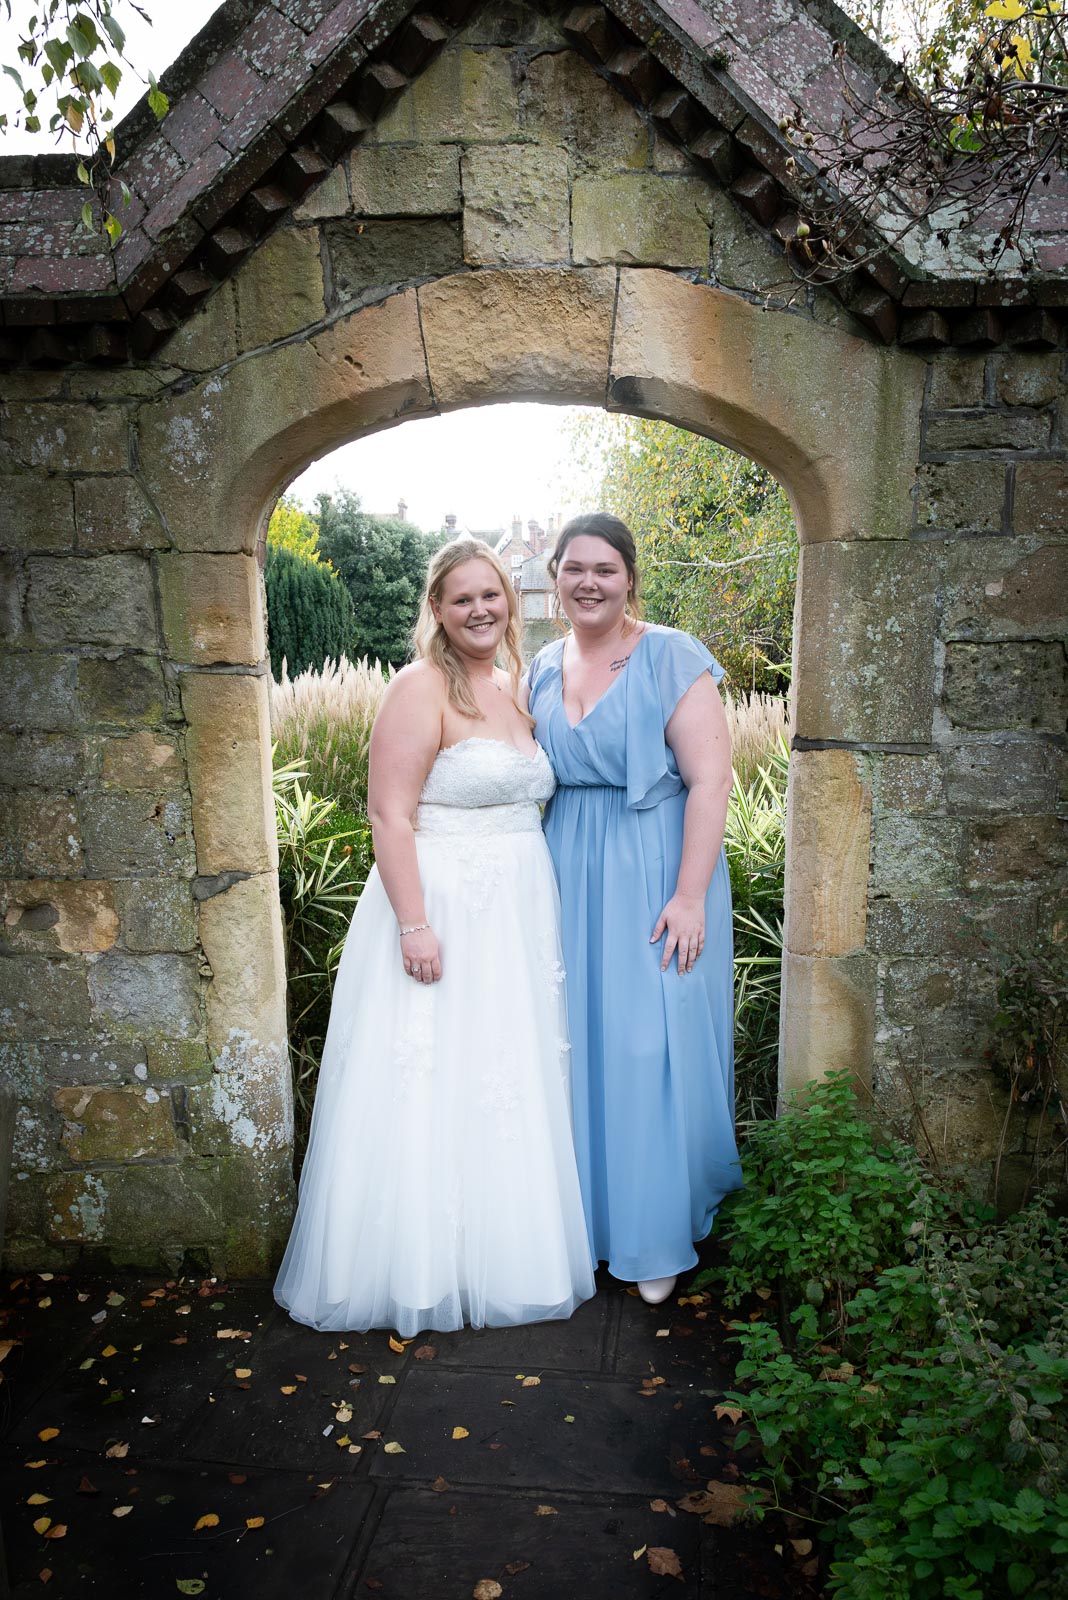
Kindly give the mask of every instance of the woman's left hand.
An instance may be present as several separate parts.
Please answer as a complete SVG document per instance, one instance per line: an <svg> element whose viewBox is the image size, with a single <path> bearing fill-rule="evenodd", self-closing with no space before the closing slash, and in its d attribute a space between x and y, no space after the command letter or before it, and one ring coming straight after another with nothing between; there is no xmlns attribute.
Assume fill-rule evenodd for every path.
<svg viewBox="0 0 1068 1600"><path fill-rule="evenodd" d="M705 907L703 899L691 898L675 894L663 909L653 931L650 942L654 943L666 932L660 971L666 970L677 949L679 975L691 971L704 946L705 936Z"/></svg>

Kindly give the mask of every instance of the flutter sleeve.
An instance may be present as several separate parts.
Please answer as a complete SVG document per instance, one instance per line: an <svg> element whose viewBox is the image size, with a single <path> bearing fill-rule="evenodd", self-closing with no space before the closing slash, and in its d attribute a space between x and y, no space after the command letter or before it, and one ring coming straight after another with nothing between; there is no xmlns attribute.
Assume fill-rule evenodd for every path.
<svg viewBox="0 0 1068 1600"><path fill-rule="evenodd" d="M647 652L640 647L628 669L639 668L628 683L627 710L627 802L629 809L646 809L679 792L683 786L674 757L665 739L666 726L683 695L704 672L710 672L716 685L725 677L724 669L700 642L684 632L666 629L651 634L644 642Z"/></svg>

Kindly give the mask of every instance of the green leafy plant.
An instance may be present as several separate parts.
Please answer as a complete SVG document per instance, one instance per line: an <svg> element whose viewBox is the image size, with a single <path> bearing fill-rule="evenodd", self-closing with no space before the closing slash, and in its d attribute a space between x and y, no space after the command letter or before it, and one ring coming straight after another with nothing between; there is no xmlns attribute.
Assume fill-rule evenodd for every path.
<svg viewBox="0 0 1068 1600"><path fill-rule="evenodd" d="M307 772L298 761L276 766L273 787L279 854L279 877L287 971L288 1030L294 1082L297 1158L305 1146L329 1013L333 983L351 914L371 865L370 830L340 808L335 800L317 797L302 786Z"/></svg>
<svg viewBox="0 0 1068 1600"><path fill-rule="evenodd" d="M737 1116L743 1133L776 1112L785 864L786 789L789 755L785 734L779 730L749 784L737 784L728 804L725 837L734 911L735 1043Z"/></svg>
<svg viewBox="0 0 1068 1600"><path fill-rule="evenodd" d="M746 1413L739 1447L754 1433L762 1449L755 1475L771 1485L773 1500L813 1519L830 1548L829 1591L844 1600L997 1600L1014 1595L1064 1596L1068 1529L1068 1225L1040 1203L999 1225L989 1213L960 1216L950 1198L926 1180L911 1149L881 1138L863 1117L845 1076L818 1083L748 1142L743 1153L746 1186L726 1208L726 1294L733 1304L757 1286L779 1289L734 1329L741 1353L735 1376L746 1386L727 1397Z"/></svg>

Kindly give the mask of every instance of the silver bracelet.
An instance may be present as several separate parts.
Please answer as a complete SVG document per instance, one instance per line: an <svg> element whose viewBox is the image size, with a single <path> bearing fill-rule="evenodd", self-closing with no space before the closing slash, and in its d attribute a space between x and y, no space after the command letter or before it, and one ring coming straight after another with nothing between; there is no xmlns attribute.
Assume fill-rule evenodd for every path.
<svg viewBox="0 0 1068 1600"><path fill-rule="evenodd" d="M425 922L422 924L414 925L407 927L401 927L399 931L399 938L415 932L430 929L430 924Z"/></svg>

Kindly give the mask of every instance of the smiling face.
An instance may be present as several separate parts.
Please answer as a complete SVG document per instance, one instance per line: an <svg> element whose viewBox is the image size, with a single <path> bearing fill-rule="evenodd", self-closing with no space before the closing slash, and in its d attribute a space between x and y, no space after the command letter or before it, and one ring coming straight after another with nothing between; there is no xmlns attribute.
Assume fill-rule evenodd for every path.
<svg viewBox="0 0 1068 1600"><path fill-rule="evenodd" d="M622 555L605 539L591 535L577 535L566 544L558 565L557 584L561 607L574 629L591 633L606 633L622 624L626 603L632 588L632 579Z"/></svg>
<svg viewBox="0 0 1068 1600"><path fill-rule="evenodd" d="M432 603L433 612L455 650L473 662L492 662L504 637L509 618L509 598L497 572L489 561L476 558L458 564L447 573L442 583L440 598Z"/></svg>

